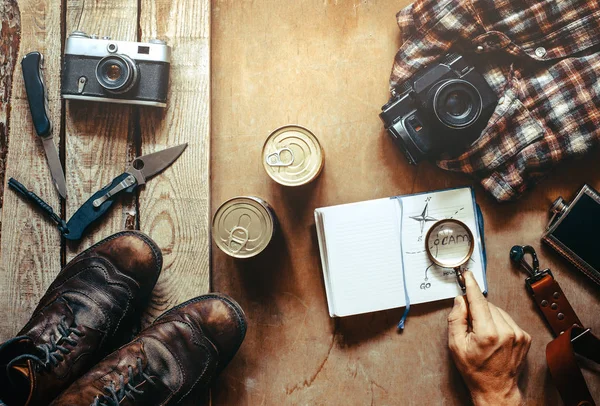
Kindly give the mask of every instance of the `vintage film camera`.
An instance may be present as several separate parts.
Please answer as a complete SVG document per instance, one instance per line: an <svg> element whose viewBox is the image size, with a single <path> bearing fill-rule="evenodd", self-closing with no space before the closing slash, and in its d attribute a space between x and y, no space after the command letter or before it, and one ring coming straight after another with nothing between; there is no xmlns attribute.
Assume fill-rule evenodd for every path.
<svg viewBox="0 0 600 406"><path fill-rule="evenodd" d="M551 206L552 217L542 237L542 241L550 246L596 283L600 285L600 251L597 246L598 234L600 227L600 194L588 185L584 185L579 191L570 204L565 202L562 197L558 197Z"/></svg>
<svg viewBox="0 0 600 406"><path fill-rule="evenodd" d="M480 73L467 63L461 55L451 53L446 55L438 64L424 68L399 88L387 104L382 107L380 117L393 140L405 154L410 164L417 164L420 160L437 158L441 153L457 154L478 139L497 105L497 97Z"/></svg>
<svg viewBox="0 0 600 406"><path fill-rule="evenodd" d="M89 35L80 31L75 31L67 38L63 66L61 95L64 99L87 100L118 103L166 107L169 80L171 47L161 40L153 39L145 43L112 40L108 37L99 38L95 35Z"/></svg>

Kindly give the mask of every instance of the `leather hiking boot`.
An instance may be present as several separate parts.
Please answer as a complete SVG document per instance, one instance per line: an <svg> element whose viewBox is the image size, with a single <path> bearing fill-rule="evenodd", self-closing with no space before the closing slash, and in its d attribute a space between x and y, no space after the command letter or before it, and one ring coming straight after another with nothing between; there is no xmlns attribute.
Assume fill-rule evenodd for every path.
<svg viewBox="0 0 600 406"><path fill-rule="evenodd" d="M150 238L139 232L127 231L113 235L81 253L64 267L43 296L28 322L16 337L0 345L0 399L9 406L36 405L48 405L55 397L89 369L106 354L128 341L132 334L132 326L145 306L163 265L160 250Z"/></svg>
<svg viewBox="0 0 600 406"><path fill-rule="evenodd" d="M245 315L239 305L231 298L217 294L208 294L188 301L168 311L156 319L153 324L144 330L132 341L109 355L58 397L50 406L94 406L173 405L178 404L197 405L200 396L205 393L213 379L232 359L245 337L246 327Z"/></svg>

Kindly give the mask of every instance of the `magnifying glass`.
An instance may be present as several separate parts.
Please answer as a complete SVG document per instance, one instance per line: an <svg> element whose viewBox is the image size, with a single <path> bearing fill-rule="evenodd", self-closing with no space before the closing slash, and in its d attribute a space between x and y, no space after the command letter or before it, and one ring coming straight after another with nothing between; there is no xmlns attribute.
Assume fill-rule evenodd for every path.
<svg viewBox="0 0 600 406"><path fill-rule="evenodd" d="M466 290L462 266L468 262L474 250L474 239L473 234L467 225L459 220L451 219L445 219L434 223L427 233L425 241L427 255L433 263L444 268L453 268L456 274L458 283L464 293Z"/></svg>

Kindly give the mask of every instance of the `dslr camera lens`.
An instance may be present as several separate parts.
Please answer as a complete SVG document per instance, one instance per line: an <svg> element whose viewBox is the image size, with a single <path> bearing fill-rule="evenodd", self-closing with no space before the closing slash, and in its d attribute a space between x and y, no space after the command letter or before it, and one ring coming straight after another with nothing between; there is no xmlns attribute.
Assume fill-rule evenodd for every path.
<svg viewBox="0 0 600 406"><path fill-rule="evenodd" d="M96 66L96 78L100 85L106 90L112 93L124 93L131 89L136 84L138 76L138 70L134 61L126 55L110 55L101 59Z"/></svg>
<svg viewBox="0 0 600 406"><path fill-rule="evenodd" d="M462 129L470 126L477 121L481 113L482 107L482 102L480 93L471 83L458 79L446 81L439 86L434 94L432 102L433 111L440 122L445 126L452 129Z"/></svg>

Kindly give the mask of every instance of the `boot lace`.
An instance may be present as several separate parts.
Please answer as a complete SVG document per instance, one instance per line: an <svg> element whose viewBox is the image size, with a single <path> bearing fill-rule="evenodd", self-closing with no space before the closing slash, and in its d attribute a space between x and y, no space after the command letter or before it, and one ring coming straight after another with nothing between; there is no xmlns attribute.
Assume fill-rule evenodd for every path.
<svg viewBox="0 0 600 406"><path fill-rule="evenodd" d="M140 395L144 393L144 391L136 388L135 386L143 383L148 382L154 385L156 384L150 376L143 372L142 361L138 356L137 361L137 375L135 375L132 366L128 366L128 383L125 384L123 374L119 374L119 385L115 386L114 382L111 382L110 385L104 387L105 394L96 397L90 406L118 406L121 400L126 397L134 401L135 399L135 395Z"/></svg>
<svg viewBox="0 0 600 406"><path fill-rule="evenodd" d="M11 368L15 364L24 360L31 360L36 364L36 368L41 368L48 370L57 365L73 350L64 346L65 342L73 347L77 345L77 340L71 336L81 337L85 334L76 327L70 326L66 323L66 319L62 318L56 327L59 336L52 334L48 343L41 344L36 346L42 355L39 357L33 354L23 354L13 359L6 367Z"/></svg>

